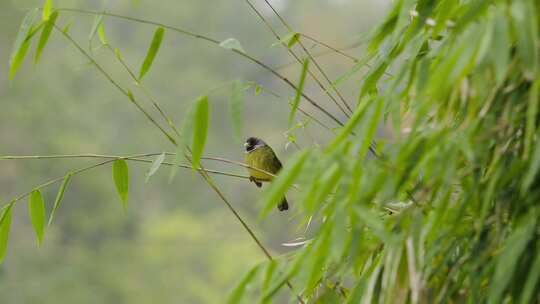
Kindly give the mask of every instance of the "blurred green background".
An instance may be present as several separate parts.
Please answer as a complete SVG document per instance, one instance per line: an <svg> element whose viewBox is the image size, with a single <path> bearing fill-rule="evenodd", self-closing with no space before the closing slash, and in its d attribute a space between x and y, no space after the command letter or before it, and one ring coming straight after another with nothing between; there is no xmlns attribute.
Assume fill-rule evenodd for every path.
<svg viewBox="0 0 540 304"><path fill-rule="evenodd" d="M127 213L123 212L112 182L110 166L99 168L73 178L54 223L46 232L44 243L39 250L28 218L26 202L22 201L15 207L7 257L0 267L0 303L193 303L219 303L249 268L264 261L264 256L218 198L197 174L181 169L172 184L168 183L169 168L163 167L148 183L144 182L148 164L130 163L130 199ZM62 37L54 32L38 66L32 65L33 49L13 82L8 81L7 70L10 50L22 18L28 9L40 6L42 1L24 0L0 0L0 110L0 155L34 155L92 153L123 155L174 150L165 138ZM186 109L196 97L232 80L255 81L289 99L295 93L259 67L238 56L206 42L166 31L162 47L144 83L179 126ZM233 37L239 40L247 52L275 67L292 60L283 48L270 46L276 41L243 0L231 1L66 1L56 0L54 6L102 10L149 19L203 33L220 40ZM338 47L346 46L362 40L388 8L388 1L370 0L281 0L272 2L295 29ZM303 231L292 211L286 214L274 212L262 222L257 220L259 190L244 180L216 177L218 184L262 240L276 256L287 251L281 244L303 235ZM265 94L256 96L251 89L246 95L243 136L257 136L266 140L284 161L295 151L293 146L286 148L288 107L284 101ZM0 201L7 201L44 181L99 161L94 159L70 160L24 160L0 162ZM243 158L242 142L235 139L227 109L229 86L210 94L211 116L210 131L205 154L239 160ZM105 25L109 43L120 49L129 65L138 72L155 27L106 18ZM94 17L61 13L58 24L72 23L71 34L86 48ZM97 47L99 42L95 39L93 54L120 83L129 87L132 83L108 50ZM334 54L318 59L334 79L353 65L351 61ZM329 137L327 132L311 124L310 134L319 145ZM310 82L305 88L337 114L336 110ZM283 35L285 31L261 1L254 1ZM205 166L243 174L243 168L207 162ZM44 190L48 213L55 196L58 184ZM296 133L299 145L304 147L315 143L301 131ZM299 67L295 65L281 71L293 80L298 79ZM345 85L346 99L354 101L355 80ZM359 49L350 49L348 53L359 56ZM314 46L314 53L325 50Z"/></svg>

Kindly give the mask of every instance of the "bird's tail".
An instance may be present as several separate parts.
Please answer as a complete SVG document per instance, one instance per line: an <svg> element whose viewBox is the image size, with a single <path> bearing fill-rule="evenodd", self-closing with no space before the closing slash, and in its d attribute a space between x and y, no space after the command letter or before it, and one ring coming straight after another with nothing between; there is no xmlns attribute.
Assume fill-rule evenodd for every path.
<svg viewBox="0 0 540 304"><path fill-rule="evenodd" d="M278 210L281 211L285 211L289 209L289 206L286 198L284 196L283 199L279 205L278 206Z"/></svg>

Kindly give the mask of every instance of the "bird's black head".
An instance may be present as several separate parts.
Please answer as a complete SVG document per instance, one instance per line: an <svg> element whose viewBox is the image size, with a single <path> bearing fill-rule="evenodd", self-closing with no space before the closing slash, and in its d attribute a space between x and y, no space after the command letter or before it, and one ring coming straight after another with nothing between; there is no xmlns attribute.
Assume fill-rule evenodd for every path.
<svg viewBox="0 0 540 304"><path fill-rule="evenodd" d="M264 141L258 138L254 137L249 137L244 144L247 153L248 152L252 151L255 149L266 145Z"/></svg>

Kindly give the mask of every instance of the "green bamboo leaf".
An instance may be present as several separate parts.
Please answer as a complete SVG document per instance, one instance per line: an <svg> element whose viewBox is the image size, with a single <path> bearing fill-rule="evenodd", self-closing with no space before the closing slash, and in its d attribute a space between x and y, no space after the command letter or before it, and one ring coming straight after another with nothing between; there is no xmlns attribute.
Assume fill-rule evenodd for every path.
<svg viewBox="0 0 540 304"><path fill-rule="evenodd" d="M351 133L361 120L366 112L366 110L371 103L370 100L365 100L367 101L361 103L355 110L352 116L341 130L338 135L334 137L334 139L328 146L328 152L334 151Z"/></svg>
<svg viewBox="0 0 540 304"><path fill-rule="evenodd" d="M70 30L72 25L73 25L73 23L71 20L69 21L65 24L65 26L60 30L64 33L68 34Z"/></svg>
<svg viewBox="0 0 540 304"><path fill-rule="evenodd" d="M204 96L199 98L195 105L194 116L194 120L192 142L192 164L194 172L200 165L200 161L205 145L207 136L209 116L209 112L208 97Z"/></svg>
<svg viewBox="0 0 540 304"><path fill-rule="evenodd" d="M229 100L229 110L231 118L233 125L234 133L237 140L240 140L242 136L243 119L244 105L245 101L244 96L244 87L240 81L233 81L231 96Z"/></svg>
<svg viewBox="0 0 540 304"><path fill-rule="evenodd" d="M268 303L269 301L263 297L262 297L267 291L274 276L275 271L277 267L277 262L274 260L272 260L268 262L264 276L263 282L262 283L261 290L260 294L262 298L261 299L260 303Z"/></svg>
<svg viewBox="0 0 540 304"><path fill-rule="evenodd" d="M43 239L45 224L45 204L41 192L38 190L34 190L31 194L29 200L29 214L31 221L33 227L37 237L38 245L41 245Z"/></svg>
<svg viewBox="0 0 540 304"><path fill-rule="evenodd" d="M510 236L506 239L504 248L498 256L494 276L490 286L490 290L488 300L489 303L499 303L500 299L508 284L512 279L516 268L515 266L518 262L530 239L537 228L537 216L536 212L530 212L518 222L516 227Z"/></svg>
<svg viewBox="0 0 540 304"><path fill-rule="evenodd" d="M50 16L45 24L40 36L38 44L36 48L35 59L35 64L37 64L38 63L41 56L43 50L49 38L56 21L58 17L58 11L54 11Z"/></svg>
<svg viewBox="0 0 540 304"><path fill-rule="evenodd" d="M114 161L112 168L113 178L116 188L121 200L124 210L128 209L127 208L128 199L129 181L129 171L127 163L124 159L119 159Z"/></svg>
<svg viewBox="0 0 540 304"><path fill-rule="evenodd" d="M98 37L100 41L103 45L108 45L108 43L106 37L105 30L103 22L98 26Z"/></svg>
<svg viewBox="0 0 540 304"><path fill-rule="evenodd" d="M522 0L516 0L512 2L510 10L511 15L517 37L517 45L518 53L521 58L521 62L528 78L533 79L537 77L538 69L538 23L534 13L536 11L534 1Z"/></svg>
<svg viewBox="0 0 540 304"><path fill-rule="evenodd" d="M0 264L2 263L5 256L7 250L7 246L12 214L11 216L11 211L13 204L14 203L11 203L4 208L2 213L0 213Z"/></svg>
<svg viewBox="0 0 540 304"><path fill-rule="evenodd" d="M95 36L98 31L98 29L102 23L103 17L103 15L101 14L94 16L94 20L88 37L89 49L92 50L92 42Z"/></svg>
<svg viewBox="0 0 540 304"><path fill-rule="evenodd" d="M327 169L321 177L319 182L320 186L317 190L317 194L315 198L312 202L314 204L322 204L324 200L336 186L342 175L343 170L335 163ZM309 211L315 211L315 206L306 206L307 208L310 207Z"/></svg>
<svg viewBox="0 0 540 304"><path fill-rule="evenodd" d="M538 112L538 105L540 86L540 77L533 84L529 92L529 102L527 108L526 121L525 136L524 156L528 159L533 139L536 126L536 119Z"/></svg>
<svg viewBox="0 0 540 304"><path fill-rule="evenodd" d="M286 192L292 185L297 176L299 175L306 160L310 154L309 150L305 150L298 153L289 161L270 185L265 192L262 203L263 209L261 212L260 217L264 217L281 201Z"/></svg>
<svg viewBox="0 0 540 304"><path fill-rule="evenodd" d="M42 9L42 20L44 21L48 21L51 15L52 5L53 7L53 1L51 0L45 0L45 2Z"/></svg>
<svg viewBox="0 0 540 304"><path fill-rule="evenodd" d="M299 41L300 35L298 32L291 32L281 38L278 42L273 43L272 46L276 46L279 45L284 44L289 48L291 48Z"/></svg>
<svg viewBox="0 0 540 304"><path fill-rule="evenodd" d="M296 33L290 33L292 34L289 39L288 37L287 40L285 40L286 43L288 48L292 48L299 40L300 36L300 34L295 32Z"/></svg>
<svg viewBox="0 0 540 304"><path fill-rule="evenodd" d="M238 52L244 53L246 53L245 52L242 46L238 40L234 38L229 38L223 41L218 45L226 49L240 51Z"/></svg>
<svg viewBox="0 0 540 304"><path fill-rule="evenodd" d="M164 33L164 28L162 27L158 27L154 33L153 38L145 59L140 69L139 78L140 81L146 73L147 73L151 66L159 49L163 39Z"/></svg>
<svg viewBox="0 0 540 304"><path fill-rule="evenodd" d="M524 286L521 294L520 303L525 304L532 303L532 299L533 293L537 285L538 281L540 277L540 254L535 256L534 261L527 277L527 280ZM540 242L537 242L537 248L539 248Z"/></svg>
<svg viewBox="0 0 540 304"><path fill-rule="evenodd" d="M64 178L62 183L57 193L57 195L49 218L48 225L49 226L51 225L55 216L57 210L64 196L65 191L68 184L72 176L72 173L68 173Z"/></svg>
<svg viewBox="0 0 540 304"><path fill-rule="evenodd" d="M154 161L153 162L149 170L146 175L146 182L148 182L151 176L155 174L165 159L165 153L161 153L163 154L158 155Z"/></svg>
<svg viewBox="0 0 540 304"><path fill-rule="evenodd" d="M535 147L533 151L532 158L530 161L530 166L529 164L528 169L524 176L521 187L521 191L522 195L525 195L533 182L538 173L540 169L540 140L537 140L536 143ZM539 135L538 131L537 133L537 137Z"/></svg>
<svg viewBox="0 0 540 304"><path fill-rule="evenodd" d="M289 127L291 126L297 111L303 91L305 83L305 79L307 74L309 63L309 59L306 58L303 62L302 70L299 82L297 86L296 93L295 97L291 106L291 110L290 112L288 121Z"/></svg>
<svg viewBox="0 0 540 304"><path fill-rule="evenodd" d="M351 69L350 69L342 75L337 78L333 83L334 86L337 86L341 84L348 79L353 76L358 72L364 67L365 67L368 61L372 59L372 57L366 57L361 60L356 62Z"/></svg>
<svg viewBox="0 0 540 304"><path fill-rule="evenodd" d="M195 107L194 103L187 111L183 120L182 125L180 129L180 136L178 139L178 145L176 146L175 155L171 169L169 177L169 183L171 183L176 175L182 158L183 158L185 152L185 148L189 146L193 134L193 130Z"/></svg>
<svg viewBox="0 0 540 304"><path fill-rule="evenodd" d="M228 304L235 304L240 303L244 295L247 285L253 281L253 279L257 274L260 269L261 265L257 265L251 269L243 278L230 294L227 301Z"/></svg>
<svg viewBox="0 0 540 304"><path fill-rule="evenodd" d="M9 77L11 81L20 67L29 47L30 43L30 35L32 31L32 26L36 18L38 10L34 9L29 11L23 20L21 25L11 52L9 64Z"/></svg>

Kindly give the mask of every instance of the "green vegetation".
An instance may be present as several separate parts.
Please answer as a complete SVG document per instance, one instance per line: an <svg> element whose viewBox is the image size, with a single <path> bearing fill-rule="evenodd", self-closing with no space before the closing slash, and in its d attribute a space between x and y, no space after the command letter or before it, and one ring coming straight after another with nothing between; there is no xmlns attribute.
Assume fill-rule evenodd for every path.
<svg viewBox="0 0 540 304"><path fill-rule="evenodd" d="M107 109L106 118L121 121L103 126L89 118L84 127L114 134L102 148L116 155L90 155L93 139L67 133L61 141L51 144L60 151L77 147L81 154L74 155L1 157L3 162L26 159L41 159L31 164L44 166L58 158L78 164L88 157L93 163L62 170L58 176L2 204L0 223L0 253L7 275L0 272L0 300L32 302L41 299L81 302L224 302L223 291L229 290L229 303L278 302L327 303L502 303L530 303L540 301L540 196L539 49L540 5L534 0L495 1L397 0L369 36L358 59L293 27L286 16L266 0L256 4L246 0L246 8L257 17L243 26L264 25L273 36L273 43L295 60L292 76L255 55L255 47L238 38L215 39L205 33L202 23L196 32L157 21L103 11L60 8L46 0L42 10L31 10L23 20L10 57L9 78L22 86L29 79L15 79L33 41L38 44L35 60L41 64L62 55L46 53L49 37L56 37L85 62L84 75L56 82L56 86L81 86L81 80L92 78L77 96L78 104L98 100L95 106ZM259 194L248 181L241 164L231 159L240 159L242 135L277 138L285 131L287 146L295 149L274 181ZM179 99L175 86L191 85L189 76L170 75L151 78L165 68L159 58L192 60L178 55L178 48L198 50L184 41L206 43L212 50L199 51L209 66L201 78L202 87ZM12 228L20 202L28 197L31 222L41 249L27 252ZM168 171L161 176L163 199L189 204L188 211L165 205L161 211L144 198L143 181L156 181L160 171ZM312 47L311 43L354 62L338 75ZM87 47L79 41L68 17L94 16ZM148 40L136 35L141 44L122 50L114 46L131 33L134 26L144 26ZM108 202L114 187L121 199L115 208L127 211L112 213L109 205L84 200L86 190ZM212 57L219 52L237 56L231 74L211 70L226 59ZM243 75L238 66L250 65L273 77L273 82ZM81 185L69 180L82 178L109 165L113 170ZM287 216L274 211L285 193L293 204ZM138 62L142 62L138 73L131 69L131 49L143 49ZM83 243L66 247L79 252L65 256L61 246L46 247L49 242L58 244ZM161 103L160 90L173 90L174 102ZM272 98L280 102L251 107L251 99ZM45 229L45 217L51 209L57 213L50 229ZM173 48L167 40L176 35L188 38ZM216 91L230 98L229 104L214 102ZM39 119L39 108L24 109L31 118ZM147 152L148 147L165 147L174 152ZM65 100L40 107L64 109ZM101 209L96 219L86 217L91 209ZM141 143L143 138L161 137L161 142ZM4 258L7 247L14 243L12 257ZM24 274L34 269L44 269L29 279ZM187 194L196 177L203 183ZM24 289L9 290L26 278ZM129 244L115 242L115 237L132 240ZM63 125L78 127L76 118ZM95 92L108 85L115 91ZM197 262L200 255L210 257L202 264ZM58 194L48 186L61 184ZM208 85L217 74L224 79ZM268 133L267 120L277 128ZM71 196L70 188L85 187ZM96 183L108 175L109 183ZM53 229L62 214L58 232ZM65 262L79 267L60 267ZM36 126L47 128L43 120ZM255 225L258 212L261 225ZM182 122L175 124L179 112ZM195 68L187 63L182 69Z"/></svg>

